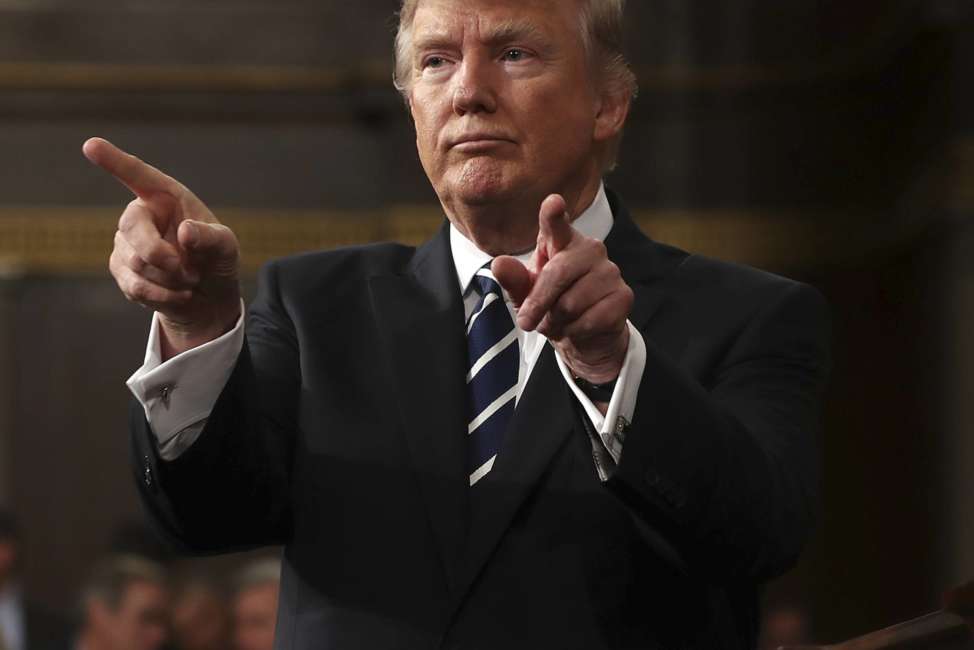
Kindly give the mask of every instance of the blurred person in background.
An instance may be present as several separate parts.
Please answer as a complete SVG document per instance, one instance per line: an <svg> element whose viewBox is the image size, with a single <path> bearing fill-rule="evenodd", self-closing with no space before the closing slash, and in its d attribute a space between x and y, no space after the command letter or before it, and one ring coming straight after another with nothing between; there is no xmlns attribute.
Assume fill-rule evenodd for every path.
<svg viewBox="0 0 974 650"><path fill-rule="evenodd" d="M170 601L169 590L163 569L151 561L135 556L112 556L97 564L82 591L81 604L83 619L74 650L157 650L163 647L169 636L168 625Z"/></svg>
<svg viewBox="0 0 974 650"><path fill-rule="evenodd" d="M805 607L796 602L788 601L783 601L767 605L764 614L761 627L761 640L758 646L760 650L774 650L783 646L798 646L810 643L810 618Z"/></svg>
<svg viewBox="0 0 974 650"><path fill-rule="evenodd" d="M228 609L223 591L211 581L204 578L194 578L181 586L174 597L172 609L173 645L179 650L227 650L230 646L230 623Z"/></svg>
<svg viewBox="0 0 974 650"><path fill-rule="evenodd" d="M240 570L234 581L233 611L234 623L234 641L236 650L272 650L274 644L279 592L281 565L279 559L267 558L247 565Z"/></svg>
<svg viewBox="0 0 974 650"><path fill-rule="evenodd" d="M0 507L0 650L62 650L69 646L69 627L66 621L41 607L25 599L18 577L18 570L20 563L21 539L19 525L13 514Z"/></svg>

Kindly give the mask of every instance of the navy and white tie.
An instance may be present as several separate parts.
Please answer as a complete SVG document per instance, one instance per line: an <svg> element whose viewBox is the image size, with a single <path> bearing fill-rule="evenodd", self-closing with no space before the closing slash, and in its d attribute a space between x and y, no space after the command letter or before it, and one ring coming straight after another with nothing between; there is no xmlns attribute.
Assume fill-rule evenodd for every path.
<svg viewBox="0 0 974 650"><path fill-rule="evenodd" d="M468 466L470 485L473 486L491 471L501 446L504 434L515 409L518 380L519 352L515 326L504 300L501 288L491 273L488 264L477 272L472 283L479 291L481 297L467 324L469 362L467 380L471 408L468 426Z"/></svg>

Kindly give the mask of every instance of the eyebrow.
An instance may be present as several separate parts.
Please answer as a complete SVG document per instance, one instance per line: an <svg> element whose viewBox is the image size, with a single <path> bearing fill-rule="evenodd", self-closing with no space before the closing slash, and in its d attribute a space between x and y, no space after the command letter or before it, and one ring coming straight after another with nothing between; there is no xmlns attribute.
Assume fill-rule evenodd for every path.
<svg viewBox="0 0 974 650"><path fill-rule="evenodd" d="M533 23L512 19L488 28L483 39L487 43L493 45L521 40L541 42L547 44L548 40L546 34Z"/></svg>
<svg viewBox="0 0 974 650"><path fill-rule="evenodd" d="M548 36L533 23L511 19L487 28L482 36L481 40L491 47L516 41L526 41L540 44L543 49L547 49L550 45ZM419 35L414 39L413 48L415 52L432 49L446 48L455 45L455 41L446 31L433 31L429 33Z"/></svg>

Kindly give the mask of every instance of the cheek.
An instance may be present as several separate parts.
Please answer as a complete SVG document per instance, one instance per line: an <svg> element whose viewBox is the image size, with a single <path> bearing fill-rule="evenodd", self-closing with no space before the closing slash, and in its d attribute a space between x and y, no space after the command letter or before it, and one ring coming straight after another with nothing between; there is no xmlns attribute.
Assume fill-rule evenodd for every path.
<svg viewBox="0 0 974 650"><path fill-rule="evenodd" d="M416 138L416 146L421 160L425 166L430 164L435 158L437 135L438 132L428 115L422 112L413 111L413 119Z"/></svg>

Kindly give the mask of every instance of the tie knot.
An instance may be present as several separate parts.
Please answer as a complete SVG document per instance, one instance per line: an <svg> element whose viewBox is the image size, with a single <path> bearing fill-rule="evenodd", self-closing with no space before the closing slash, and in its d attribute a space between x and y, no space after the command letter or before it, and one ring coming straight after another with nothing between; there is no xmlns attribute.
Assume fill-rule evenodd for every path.
<svg viewBox="0 0 974 650"><path fill-rule="evenodd" d="M489 262L477 272L473 279L480 295L484 297L491 293L495 294L499 297L503 298L502 290L499 284L494 277L490 269L490 264Z"/></svg>

